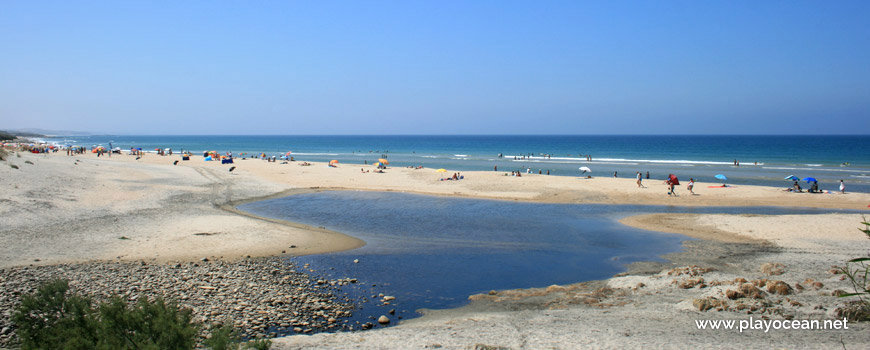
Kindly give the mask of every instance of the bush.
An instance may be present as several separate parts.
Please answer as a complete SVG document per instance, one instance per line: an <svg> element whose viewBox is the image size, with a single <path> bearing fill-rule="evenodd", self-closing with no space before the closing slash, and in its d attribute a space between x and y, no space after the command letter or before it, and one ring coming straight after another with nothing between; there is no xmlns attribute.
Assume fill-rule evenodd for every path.
<svg viewBox="0 0 870 350"><path fill-rule="evenodd" d="M97 320L97 312L91 307L92 303L90 299L75 295L67 295L68 287L68 282L63 280L55 280L42 285L35 294L23 296L21 305L17 308L12 320L23 349L93 349L97 343L97 331L99 327Z"/></svg>
<svg viewBox="0 0 870 350"><path fill-rule="evenodd" d="M858 297L856 301L849 304L846 309L842 310L842 314L854 321L863 321L870 320L870 300L866 299L866 296L870 295L870 257L859 257L861 258L852 259L847 262L846 266L840 269L853 286L854 293L841 294L840 297ZM870 238L870 223L864 217L864 229L858 229Z"/></svg>
<svg viewBox="0 0 870 350"><path fill-rule="evenodd" d="M191 309L181 308L173 302L165 302L161 297L152 302L143 297L135 305L129 305L119 297L114 297L94 308L95 303L89 298L71 293L67 280L54 280L44 284L33 295L24 295L12 318L22 349L193 349L196 345L200 326L192 321ZM270 340L257 340L240 344L238 334L229 327L224 327L215 332L211 339L205 340L203 344L213 350L238 349L243 345L245 349L270 349Z"/></svg>
<svg viewBox="0 0 870 350"><path fill-rule="evenodd" d="M215 328L211 337L203 342L203 345L207 348L213 350L236 350L243 349L266 350L270 349L271 345L271 341L267 339L257 339L242 343L238 343L239 335L231 326L226 325L219 328Z"/></svg>

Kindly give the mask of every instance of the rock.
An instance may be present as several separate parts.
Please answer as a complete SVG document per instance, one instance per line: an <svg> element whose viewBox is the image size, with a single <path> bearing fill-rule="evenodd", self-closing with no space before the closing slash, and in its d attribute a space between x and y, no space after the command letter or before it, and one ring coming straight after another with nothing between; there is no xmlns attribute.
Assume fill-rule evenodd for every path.
<svg viewBox="0 0 870 350"><path fill-rule="evenodd" d="M679 287L683 289L689 289L694 287L697 285L705 283L703 278L699 278L697 279L690 279L686 280L679 284Z"/></svg>
<svg viewBox="0 0 870 350"><path fill-rule="evenodd" d="M359 263L359 259L354 259L353 262L354 263L356 264Z"/></svg>
<svg viewBox="0 0 870 350"><path fill-rule="evenodd" d="M812 287L816 290L818 290L824 287L824 284L820 282L814 282L813 284L812 282Z"/></svg>
<svg viewBox="0 0 870 350"><path fill-rule="evenodd" d="M745 278L739 277L734 279L734 283L739 284L747 283L748 282Z"/></svg>
<svg viewBox="0 0 870 350"><path fill-rule="evenodd" d="M711 298L705 298L703 299L694 299L693 301L693 305L700 311L706 311L714 307L713 306L713 305L710 299Z"/></svg>
<svg viewBox="0 0 870 350"><path fill-rule="evenodd" d="M498 293L498 292L494 290L490 290L488 293L488 295L497 295Z"/></svg>
<svg viewBox="0 0 870 350"><path fill-rule="evenodd" d="M784 273L786 269L784 264L778 263L766 263L761 265L760 269L762 273L769 275L767 276L776 275L780 275Z"/></svg>
<svg viewBox="0 0 870 350"><path fill-rule="evenodd" d="M848 293L842 290L837 289L837 290L832 291L831 294L832 296L841 297L839 296L844 295Z"/></svg>
<svg viewBox="0 0 870 350"><path fill-rule="evenodd" d="M200 259L202 262L207 262L210 260L206 257L202 257L204 258Z"/></svg>
<svg viewBox="0 0 870 350"><path fill-rule="evenodd" d="M4 328L0 329L0 335L5 335L10 333L11 332L11 328L9 327L2 327Z"/></svg>
<svg viewBox="0 0 870 350"><path fill-rule="evenodd" d="M390 323L390 319L386 316L385 315L381 315L378 319L378 323L383 324L388 324Z"/></svg>
<svg viewBox="0 0 870 350"><path fill-rule="evenodd" d="M635 286L635 289L639 289L645 287L646 285L644 283L640 282Z"/></svg>
<svg viewBox="0 0 870 350"><path fill-rule="evenodd" d="M385 301L391 301L397 299L393 296L384 296L383 299Z"/></svg>
<svg viewBox="0 0 870 350"><path fill-rule="evenodd" d="M392 315L394 315L396 311L395 309L390 309L388 313Z"/></svg>
<svg viewBox="0 0 870 350"><path fill-rule="evenodd" d="M742 293L734 290L729 290L731 289L727 290L725 294L728 299L735 300L740 298L744 298L746 296Z"/></svg>
<svg viewBox="0 0 870 350"><path fill-rule="evenodd" d="M781 295L786 295L793 294L793 288L786 283L782 281L772 281L768 283L767 290L769 293Z"/></svg>
<svg viewBox="0 0 870 350"><path fill-rule="evenodd" d="M764 292L756 287L752 284L748 283L745 283L739 286L739 292L743 294L745 297L755 299L764 299Z"/></svg>

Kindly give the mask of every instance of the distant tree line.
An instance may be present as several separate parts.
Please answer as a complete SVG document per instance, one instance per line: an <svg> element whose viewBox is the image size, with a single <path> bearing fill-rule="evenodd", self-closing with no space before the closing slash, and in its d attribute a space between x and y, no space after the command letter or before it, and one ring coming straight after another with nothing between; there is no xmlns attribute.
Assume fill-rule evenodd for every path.
<svg viewBox="0 0 870 350"><path fill-rule="evenodd" d="M2 141L8 140L12 140L16 138L16 136L15 135L4 131L0 131L0 140L4 140Z"/></svg>

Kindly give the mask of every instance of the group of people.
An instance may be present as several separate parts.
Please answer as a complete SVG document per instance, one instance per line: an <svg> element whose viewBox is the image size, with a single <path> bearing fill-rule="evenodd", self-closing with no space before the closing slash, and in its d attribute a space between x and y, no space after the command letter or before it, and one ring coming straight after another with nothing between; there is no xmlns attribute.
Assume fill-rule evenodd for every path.
<svg viewBox="0 0 870 350"><path fill-rule="evenodd" d="M675 191L675 186L680 184L678 180L675 176L674 178L669 178L663 182L668 186L668 196L678 196ZM690 179L687 185L687 190L694 196L693 188L695 183L693 178ZM640 180L637 181L640 183Z"/></svg>
<svg viewBox="0 0 870 350"><path fill-rule="evenodd" d="M806 191L809 193L822 193L825 191L820 190L818 185L818 181L811 181L810 188ZM790 192L803 192L803 189L800 184L798 180L795 180L792 187L784 190ZM845 182L841 179L839 183L839 191L841 194L845 194Z"/></svg>
<svg viewBox="0 0 870 350"><path fill-rule="evenodd" d="M462 174L458 172L456 173L454 173L452 177L449 177L441 179L442 181L447 180L460 180L464 179L464 176L460 175Z"/></svg>

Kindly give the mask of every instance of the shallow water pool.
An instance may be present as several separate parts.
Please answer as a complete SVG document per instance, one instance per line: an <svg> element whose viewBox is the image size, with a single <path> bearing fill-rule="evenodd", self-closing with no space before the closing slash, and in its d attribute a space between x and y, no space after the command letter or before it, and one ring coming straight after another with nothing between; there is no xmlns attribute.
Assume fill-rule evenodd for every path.
<svg viewBox="0 0 870 350"><path fill-rule="evenodd" d="M625 266L631 262L661 260L660 255L680 251L685 236L636 229L618 223L618 218L645 213L743 213L766 214L819 214L839 211L829 209L748 207L690 208L667 206L549 204L432 196L390 192L325 191L243 204L239 209L259 215L323 227L363 239L368 245L351 251L294 258L300 265L306 263L323 276L333 278L357 278L359 283L343 288L361 307L350 322L364 322L395 309L397 314L391 319L419 316L415 310L423 308L451 308L464 305L469 295L495 290L538 287L608 278L625 270ZM378 305L371 297L381 294L397 297L388 306Z"/></svg>

